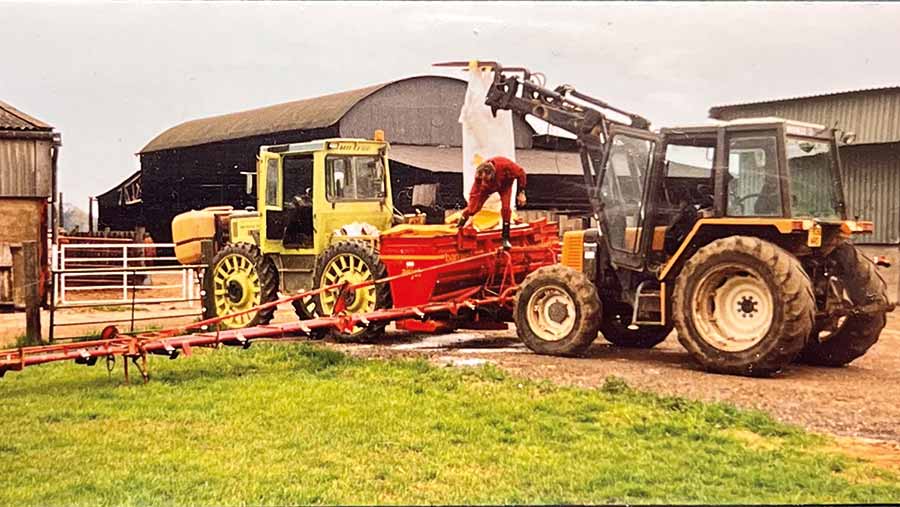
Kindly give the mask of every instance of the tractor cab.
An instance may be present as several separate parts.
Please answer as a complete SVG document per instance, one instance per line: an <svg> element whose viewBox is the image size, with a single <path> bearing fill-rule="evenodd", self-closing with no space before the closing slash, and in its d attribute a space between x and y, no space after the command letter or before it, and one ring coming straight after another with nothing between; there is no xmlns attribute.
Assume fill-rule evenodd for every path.
<svg viewBox="0 0 900 507"><path fill-rule="evenodd" d="M605 219L601 221L607 235L610 259L615 266L637 271L648 269L657 273L683 249L685 240L702 218L724 226L764 225L806 233L810 247L821 246L822 227L836 233L846 218L835 132L822 126L774 118L759 118L718 123L711 126L663 129L657 134L646 130L615 126L610 129L610 147L605 161L598 155L590 158L595 167L603 167L598 173L597 199Z"/></svg>
<svg viewBox="0 0 900 507"><path fill-rule="evenodd" d="M375 140L355 139L329 139L260 147L256 177L258 212L247 216L233 215L230 224L230 242L244 242L259 245L260 253L272 259L279 273L280 291L290 292L311 287L317 258L329 245L342 236L371 237L392 226L393 212L387 154L388 147L382 132L376 132Z"/></svg>
<svg viewBox="0 0 900 507"><path fill-rule="evenodd" d="M335 233L350 224L358 224L353 231L359 234L373 234L390 227L393 213L388 172L387 147L382 136L381 140L343 139L330 139L301 143L261 147L258 159L257 182L257 201L261 220L257 222L262 229L258 232L263 253L300 254L315 255L326 247ZM241 235L236 223L232 223L236 238Z"/></svg>

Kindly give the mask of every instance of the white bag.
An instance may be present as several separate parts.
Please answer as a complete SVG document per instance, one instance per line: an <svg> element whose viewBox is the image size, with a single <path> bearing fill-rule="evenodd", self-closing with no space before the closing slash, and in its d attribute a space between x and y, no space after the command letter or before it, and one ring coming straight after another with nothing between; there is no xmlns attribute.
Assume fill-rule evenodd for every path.
<svg viewBox="0 0 900 507"><path fill-rule="evenodd" d="M484 104L487 93L493 80L493 73L490 69L470 65L467 89L459 120L462 125L463 150L463 198L468 200L470 190L474 182L475 170L480 163L495 156L503 156L515 161L515 141L511 111L498 111L496 118L492 114L490 108ZM499 195L495 193L486 202L484 208L497 211L501 208ZM514 211L517 192L514 185L510 206Z"/></svg>

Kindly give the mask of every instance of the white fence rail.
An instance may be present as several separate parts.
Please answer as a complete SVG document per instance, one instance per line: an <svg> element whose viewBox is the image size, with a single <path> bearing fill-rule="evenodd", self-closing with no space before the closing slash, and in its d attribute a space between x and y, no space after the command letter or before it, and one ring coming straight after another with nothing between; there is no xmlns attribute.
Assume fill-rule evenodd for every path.
<svg viewBox="0 0 900 507"><path fill-rule="evenodd" d="M199 281L203 266L196 265L188 266L179 264L174 256L156 255L156 252L173 250L174 244L163 243L147 244L142 243L114 244L72 243L51 246L51 266L54 279L53 301L56 308L108 305L189 302L193 305L200 299ZM153 283L154 278L159 282L161 278L163 283ZM160 297L160 292L169 294Z"/></svg>

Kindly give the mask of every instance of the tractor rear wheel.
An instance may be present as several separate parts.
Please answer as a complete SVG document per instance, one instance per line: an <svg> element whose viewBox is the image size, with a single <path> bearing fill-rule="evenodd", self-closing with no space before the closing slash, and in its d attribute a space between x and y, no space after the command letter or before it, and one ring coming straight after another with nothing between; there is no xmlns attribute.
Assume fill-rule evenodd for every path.
<svg viewBox="0 0 900 507"><path fill-rule="evenodd" d="M540 268L527 276L523 282L516 299L514 319L518 336L533 351L539 354L569 356L582 355L597 337L602 309L595 285L582 273L563 265L552 265Z"/></svg>
<svg viewBox="0 0 900 507"><path fill-rule="evenodd" d="M880 334L886 323L886 309L882 308L865 313L850 315L833 323L837 329L825 336L820 336L818 328L810 337L807 345L798 358L798 362L814 365L836 367L845 365L862 356L878 341ZM873 304L887 304L886 283L879 275L873 262L856 249L852 244L842 243L830 255L836 266L837 275L841 282L848 298L857 307Z"/></svg>
<svg viewBox="0 0 900 507"><path fill-rule="evenodd" d="M815 302L810 281L796 257L776 245L756 237L732 236L714 241L700 249L687 261L677 279L673 296L673 318L681 344L708 370L722 373L757 376L766 376L776 373L794 360L803 348L813 327L815 312Z"/></svg>
<svg viewBox="0 0 900 507"><path fill-rule="evenodd" d="M273 263L260 254L259 249L254 245L246 243L228 244L215 255L204 277L204 319L210 319L246 311L256 306L277 300L278 280L277 270ZM233 329L270 323L274 315L275 307L226 318L220 322L219 327L223 329Z"/></svg>
<svg viewBox="0 0 900 507"><path fill-rule="evenodd" d="M629 329L632 314L629 307L623 307L620 312L608 311L612 306L607 303L600 326L600 332L605 340L617 346L628 348L645 349L652 348L664 341L673 328L671 324L664 326L641 326L636 329Z"/></svg>
<svg viewBox="0 0 900 507"><path fill-rule="evenodd" d="M342 283L356 284L386 278L387 271L377 251L368 241L348 239L331 245L318 258L314 278L317 288ZM346 297L346 313L362 313L392 307L392 301L389 284L384 283L356 289ZM357 326L349 332L332 331L329 335L337 341L371 341L382 336L386 326L385 322ZM329 290L314 296L316 313L323 316L332 315L338 302L339 290Z"/></svg>

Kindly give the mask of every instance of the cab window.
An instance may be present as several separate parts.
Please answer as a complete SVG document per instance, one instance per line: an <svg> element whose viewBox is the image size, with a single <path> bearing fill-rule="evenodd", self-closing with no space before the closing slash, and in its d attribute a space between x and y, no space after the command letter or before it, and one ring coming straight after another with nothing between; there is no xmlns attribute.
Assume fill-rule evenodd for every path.
<svg viewBox="0 0 900 507"><path fill-rule="evenodd" d="M834 159L831 152L831 144L825 140L788 138L786 144L786 154L791 185L791 206L792 216L831 219L840 219L839 205L834 192L833 171Z"/></svg>
<svg viewBox="0 0 900 507"><path fill-rule="evenodd" d="M667 144L665 152L665 177L662 182L661 189L661 202L667 203L671 207L680 208L685 205L694 204L698 205L702 208L711 208L713 204L713 163L715 159L715 138L678 141Z"/></svg>
<svg viewBox="0 0 900 507"><path fill-rule="evenodd" d="M384 167L381 157L376 156L327 156L326 161L326 196L329 201L354 200L378 200L385 196Z"/></svg>
<svg viewBox="0 0 900 507"><path fill-rule="evenodd" d="M278 170L279 160L276 158L271 158L267 160L266 173L266 181L265 202L266 206L279 207L281 203L279 203L278 196L279 179Z"/></svg>
<svg viewBox="0 0 900 507"><path fill-rule="evenodd" d="M749 134L729 138L727 185L728 193L728 214L732 216L783 216L781 200L782 190L781 179L778 173L777 144L775 135Z"/></svg>
<svg viewBox="0 0 900 507"><path fill-rule="evenodd" d="M611 246L616 249L631 253L637 252L641 243L641 232L640 223L643 216L643 195L655 145L652 141L620 134L612 138L612 144L606 171L601 182L600 189L605 205L604 212L607 222Z"/></svg>

